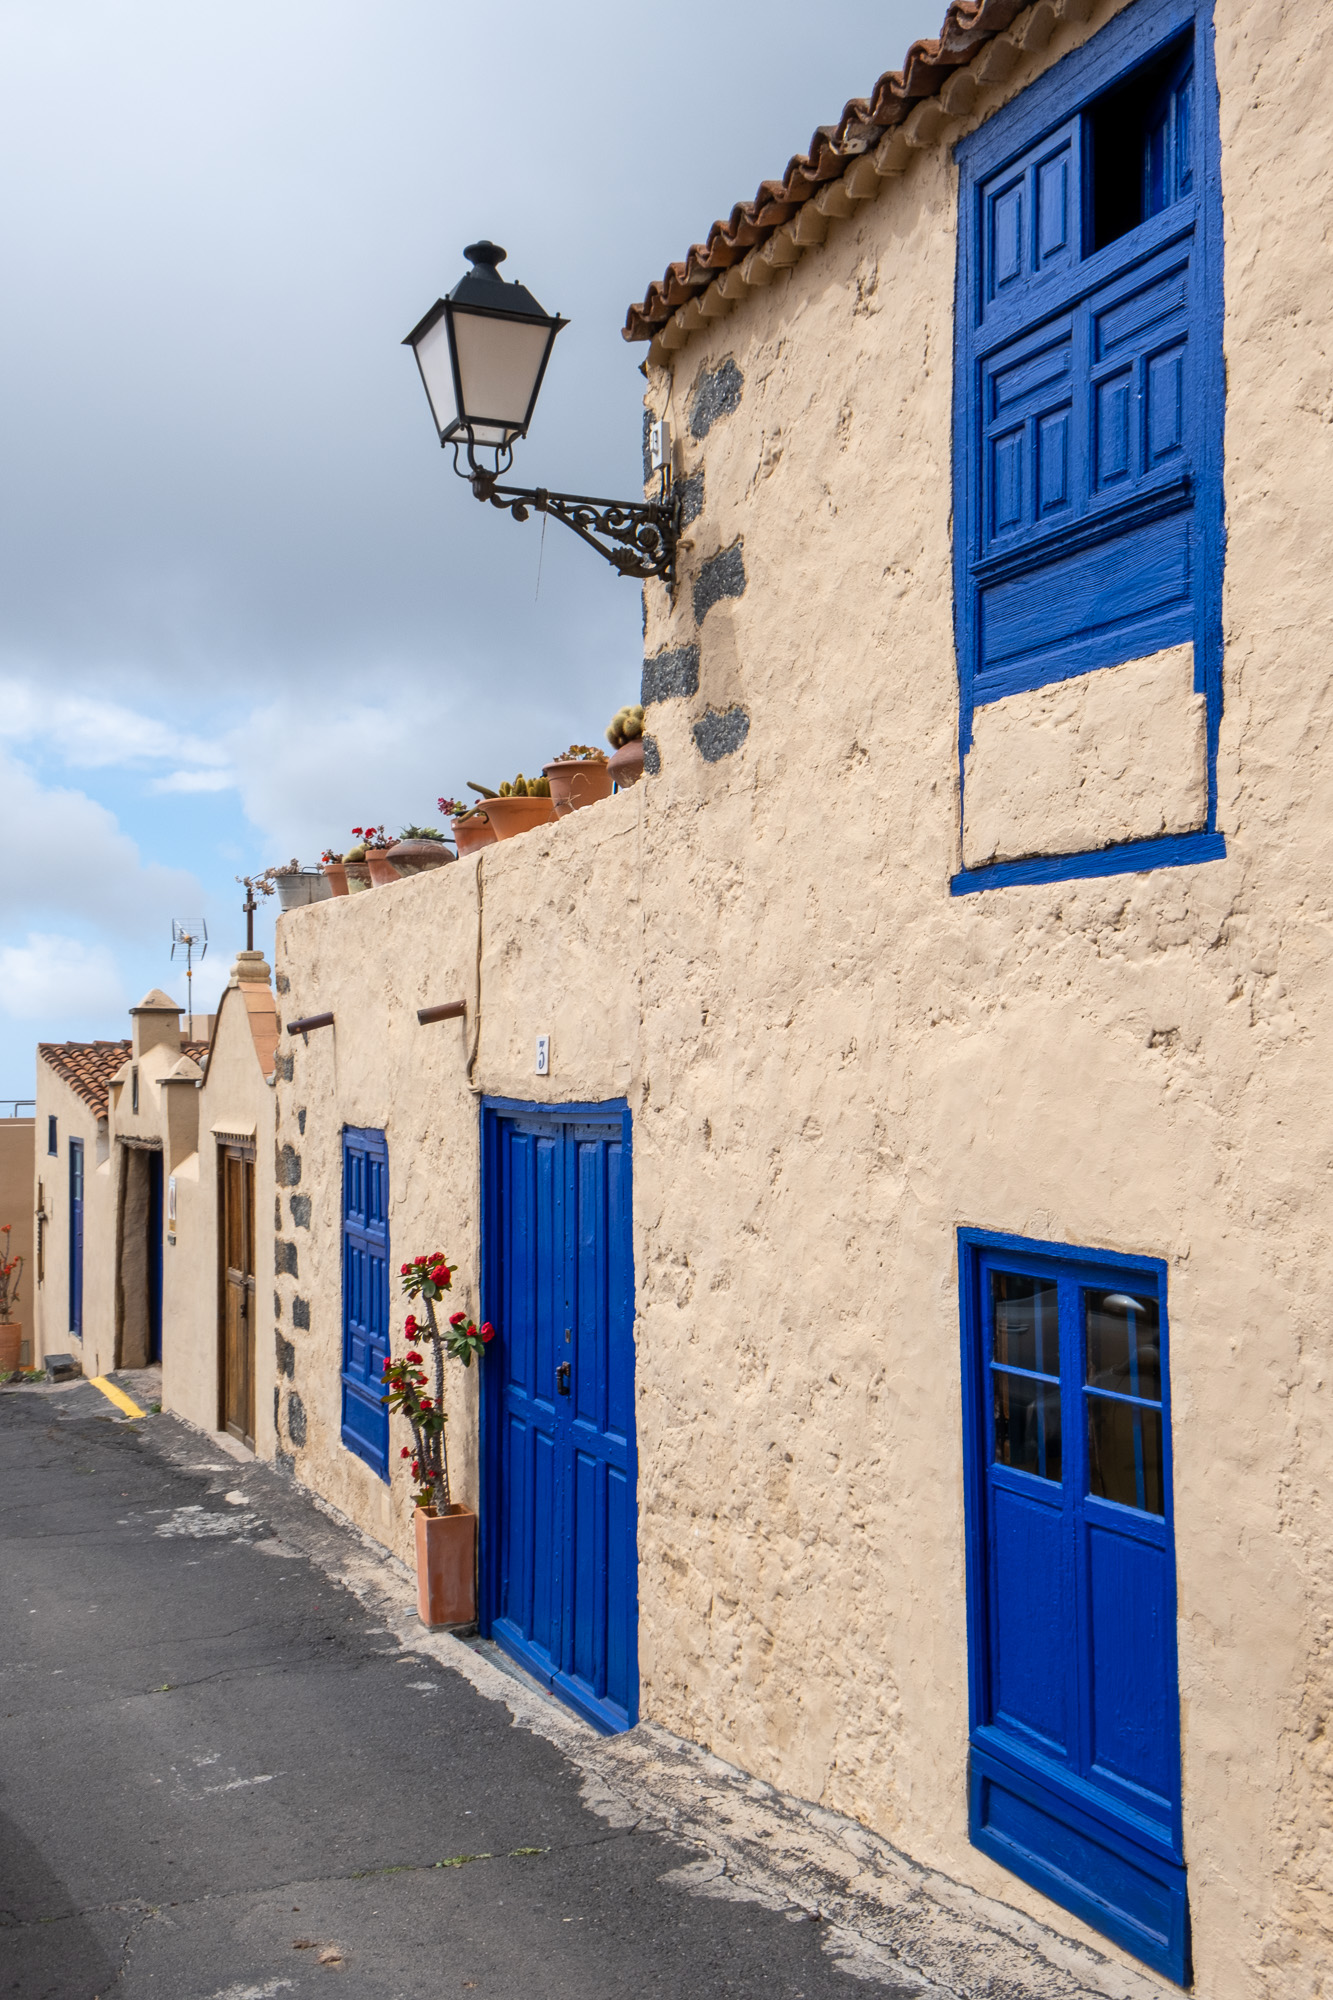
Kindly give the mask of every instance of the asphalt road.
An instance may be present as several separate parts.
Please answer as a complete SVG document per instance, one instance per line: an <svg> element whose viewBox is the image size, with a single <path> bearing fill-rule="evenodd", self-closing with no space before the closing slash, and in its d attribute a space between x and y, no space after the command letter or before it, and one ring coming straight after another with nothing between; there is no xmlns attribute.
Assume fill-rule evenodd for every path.
<svg viewBox="0 0 1333 2000"><path fill-rule="evenodd" d="M616 1829L581 1803L579 1774L566 1757L456 1672L405 1649L360 1601L273 1530L283 1508L314 1510L291 1483L223 1467L206 1439L193 1440L180 1463L183 1430L165 1418L123 1423L89 1384L66 1391L0 1393L0 1745L0 1994L34 2000L270 2000L270 1995L477 1996L477 2000L845 2000L921 1990L851 1979L821 1950L820 1924L746 1903L710 1899L663 1879L695 1856L658 1831Z"/></svg>

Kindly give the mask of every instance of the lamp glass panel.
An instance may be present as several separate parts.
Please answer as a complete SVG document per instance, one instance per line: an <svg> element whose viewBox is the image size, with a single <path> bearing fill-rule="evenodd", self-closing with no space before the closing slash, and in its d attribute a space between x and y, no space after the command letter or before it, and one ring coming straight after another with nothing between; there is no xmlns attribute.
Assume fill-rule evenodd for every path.
<svg viewBox="0 0 1333 2000"><path fill-rule="evenodd" d="M443 436L456 421L457 414L447 328L447 315L441 314L432 327L416 342L415 350L438 431Z"/></svg>
<svg viewBox="0 0 1333 2000"><path fill-rule="evenodd" d="M515 431L523 429L551 335L551 326L539 321L509 321L455 309L453 316L464 417L475 425L488 420Z"/></svg>

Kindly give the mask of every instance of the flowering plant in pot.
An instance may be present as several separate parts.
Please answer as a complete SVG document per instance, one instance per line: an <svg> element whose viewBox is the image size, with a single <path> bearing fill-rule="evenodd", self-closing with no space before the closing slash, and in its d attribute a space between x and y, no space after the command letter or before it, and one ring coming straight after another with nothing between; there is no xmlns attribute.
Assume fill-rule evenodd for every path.
<svg viewBox="0 0 1333 2000"><path fill-rule="evenodd" d="M451 817L453 835L458 856L461 857L494 842L497 837L494 829L483 815L481 808L485 800L495 795L477 786L481 798L471 803L450 797L442 797L437 801L438 809Z"/></svg>
<svg viewBox="0 0 1333 2000"><path fill-rule="evenodd" d="M325 876L329 883L333 897L346 896L349 892L348 883L343 854L325 848L321 856L321 865Z"/></svg>
<svg viewBox="0 0 1333 2000"><path fill-rule="evenodd" d="M489 1321L479 1327L462 1311L455 1312L441 1328L435 1305L451 1287L453 1272L439 1253L415 1258L400 1267L400 1281L407 1298L421 1301L427 1315L424 1322L409 1312L403 1329L409 1346L402 1358L388 1357L384 1364L384 1403L408 1422L413 1442L400 1448L416 1483L414 1522L418 1573L418 1613L427 1627L467 1625L476 1620L475 1563L477 1518L474 1512L451 1501L444 1401L444 1367L446 1352L469 1367L495 1336Z"/></svg>
<svg viewBox="0 0 1333 2000"><path fill-rule="evenodd" d="M445 842L445 837L437 828L411 825L403 829L398 841L388 850L388 859L401 879L437 868L456 859L453 851Z"/></svg>
<svg viewBox="0 0 1333 2000"><path fill-rule="evenodd" d="M19 1369L22 1344L22 1326L12 1318L13 1309L18 1303L18 1292L24 1261L21 1255L10 1255L12 1225L6 1224L0 1230L4 1247L0 1254L0 1377L7 1377Z"/></svg>
<svg viewBox="0 0 1333 2000"><path fill-rule="evenodd" d="M542 768L548 781L556 815L562 817L574 810L612 795L613 783L605 752L593 746L575 744Z"/></svg>
<svg viewBox="0 0 1333 2000"><path fill-rule="evenodd" d="M386 834L381 824L363 828L353 827L352 834L362 842L370 886L383 886L398 879L397 872L388 858L389 851L395 844L394 837Z"/></svg>

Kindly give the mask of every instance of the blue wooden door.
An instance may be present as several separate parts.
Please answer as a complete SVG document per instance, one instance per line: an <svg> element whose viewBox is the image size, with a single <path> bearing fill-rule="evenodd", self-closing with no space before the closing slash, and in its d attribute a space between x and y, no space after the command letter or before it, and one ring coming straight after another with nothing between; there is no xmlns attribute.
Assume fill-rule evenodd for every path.
<svg viewBox="0 0 1333 2000"><path fill-rule="evenodd" d="M388 1412L381 1400L383 1363L389 1352L388 1152L383 1132L372 1129L345 1128L343 1138L343 1259L342 1442L387 1480L389 1431Z"/></svg>
<svg viewBox="0 0 1333 2000"><path fill-rule="evenodd" d="M84 1254L84 1146L81 1140L70 1139L69 1144L69 1331L82 1339Z"/></svg>
<svg viewBox="0 0 1333 2000"><path fill-rule="evenodd" d="M637 1577L632 1244L628 1115L617 1109L596 1114L563 1108L557 1111L487 1110L487 1312L501 1336L487 1368L486 1472L493 1530L488 1533L486 1621L494 1638L595 1725L606 1730L629 1728L637 1718Z"/></svg>
<svg viewBox="0 0 1333 2000"><path fill-rule="evenodd" d="M973 1251L969 1300L968 1367L975 1459L968 1558L973 1610L972 1837L980 1847L1163 1971L1182 1979L1188 1963L1188 1916L1183 1865L1164 1277L1158 1267L1044 1255L1034 1246L988 1244Z"/></svg>

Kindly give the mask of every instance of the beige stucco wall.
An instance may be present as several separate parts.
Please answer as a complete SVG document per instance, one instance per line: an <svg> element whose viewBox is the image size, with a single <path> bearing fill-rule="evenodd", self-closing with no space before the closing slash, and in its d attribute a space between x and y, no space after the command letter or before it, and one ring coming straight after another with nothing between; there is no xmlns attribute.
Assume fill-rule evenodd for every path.
<svg viewBox="0 0 1333 2000"><path fill-rule="evenodd" d="M962 855L967 868L1012 858L1084 853L1121 842L1195 830L1205 826L1208 803L1205 697L1194 692L1193 645L1184 643L1151 656L1009 696L975 709L972 742L964 760Z"/></svg>
<svg viewBox="0 0 1333 2000"><path fill-rule="evenodd" d="M0 1226L11 1225L8 1239L0 1235L0 1261L7 1243L10 1257L23 1257L22 1271L16 1274L17 1295L11 1315L11 1324L18 1323L23 1329L22 1361L27 1366L32 1356L33 1320L32 1301L37 1288L34 1249L34 1211L33 1198L35 1120L31 1117L0 1117Z"/></svg>
<svg viewBox="0 0 1333 2000"><path fill-rule="evenodd" d="M1333 1287L1329 863L1333 821L1333 581L1316 533L1333 480L1326 327L1333 281L1324 239L1333 157L1321 92L1333 25L1320 11L1218 0L1227 246L1226 657L1219 793L1228 860L1189 869L950 898L961 849L949 526L955 175L946 150L928 151L773 288L695 339L649 389L707 488L676 600L649 586L646 651L701 644L700 693L649 710L662 774L619 798L483 856L480 1041L468 1087L474 1021L419 1028L416 1006L476 994L476 865L282 918L277 949L288 1016L334 1009L338 1026L295 1046L278 1113L314 1208L298 1276L277 1283L308 1427L299 1473L406 1557L408 1507L338 1446L339 1134L343 1121L388 1131L394 1261L431 1241L476 1274L476 1090L540 1099L628 1096L634 1119L642 1712L781 1786L866 1821L922 1861L1116 1952L969 1846L966 1815L967 1696L956 1229L963 1224L1165 1258L1169 1267L1184 1798L1197 1990L1209 2000L1306 2000L1325 1986L1331 1933L1327 1717L1333 1550L1324 1492L1331 1439L1325 1301ZM740 405L696 447L685 422L692 382L730 354L746 380ZM699 563L743 535L747 588L694 625L689 588ZM690 723L736 703L751 716L744 748L713 766L695 752ZM472 1378L454 1379L454 1449L473 1496ZM532 1076L532 1036L553 1034L550 1082ZM1064 28L1033 62L1039 68L1088 29ZM310 1332L290 1331L295 1296L309 1304Z"/></svg>
<svg viewBox="0 0 1333 2000"><path fill-rule="evenodd" d="M98 1119L90 1108L41 1058L36 1065L36 1126L42 1137L34 1158L34 1183L30 1198L34 1219L40 1210L46 1217L43 1279L29 1293L35 1342L31 1358L35 1364L53 1353L70 1353L89 1376L104 1372L115 1363L115 1293L116 1195L106 1119ZM69 1261L69 1139L84 1141L84 1250L83 1337L81 1341L70 1332ZM57 1156L46 1152L49 1116L57 1116Z"/></svg>

